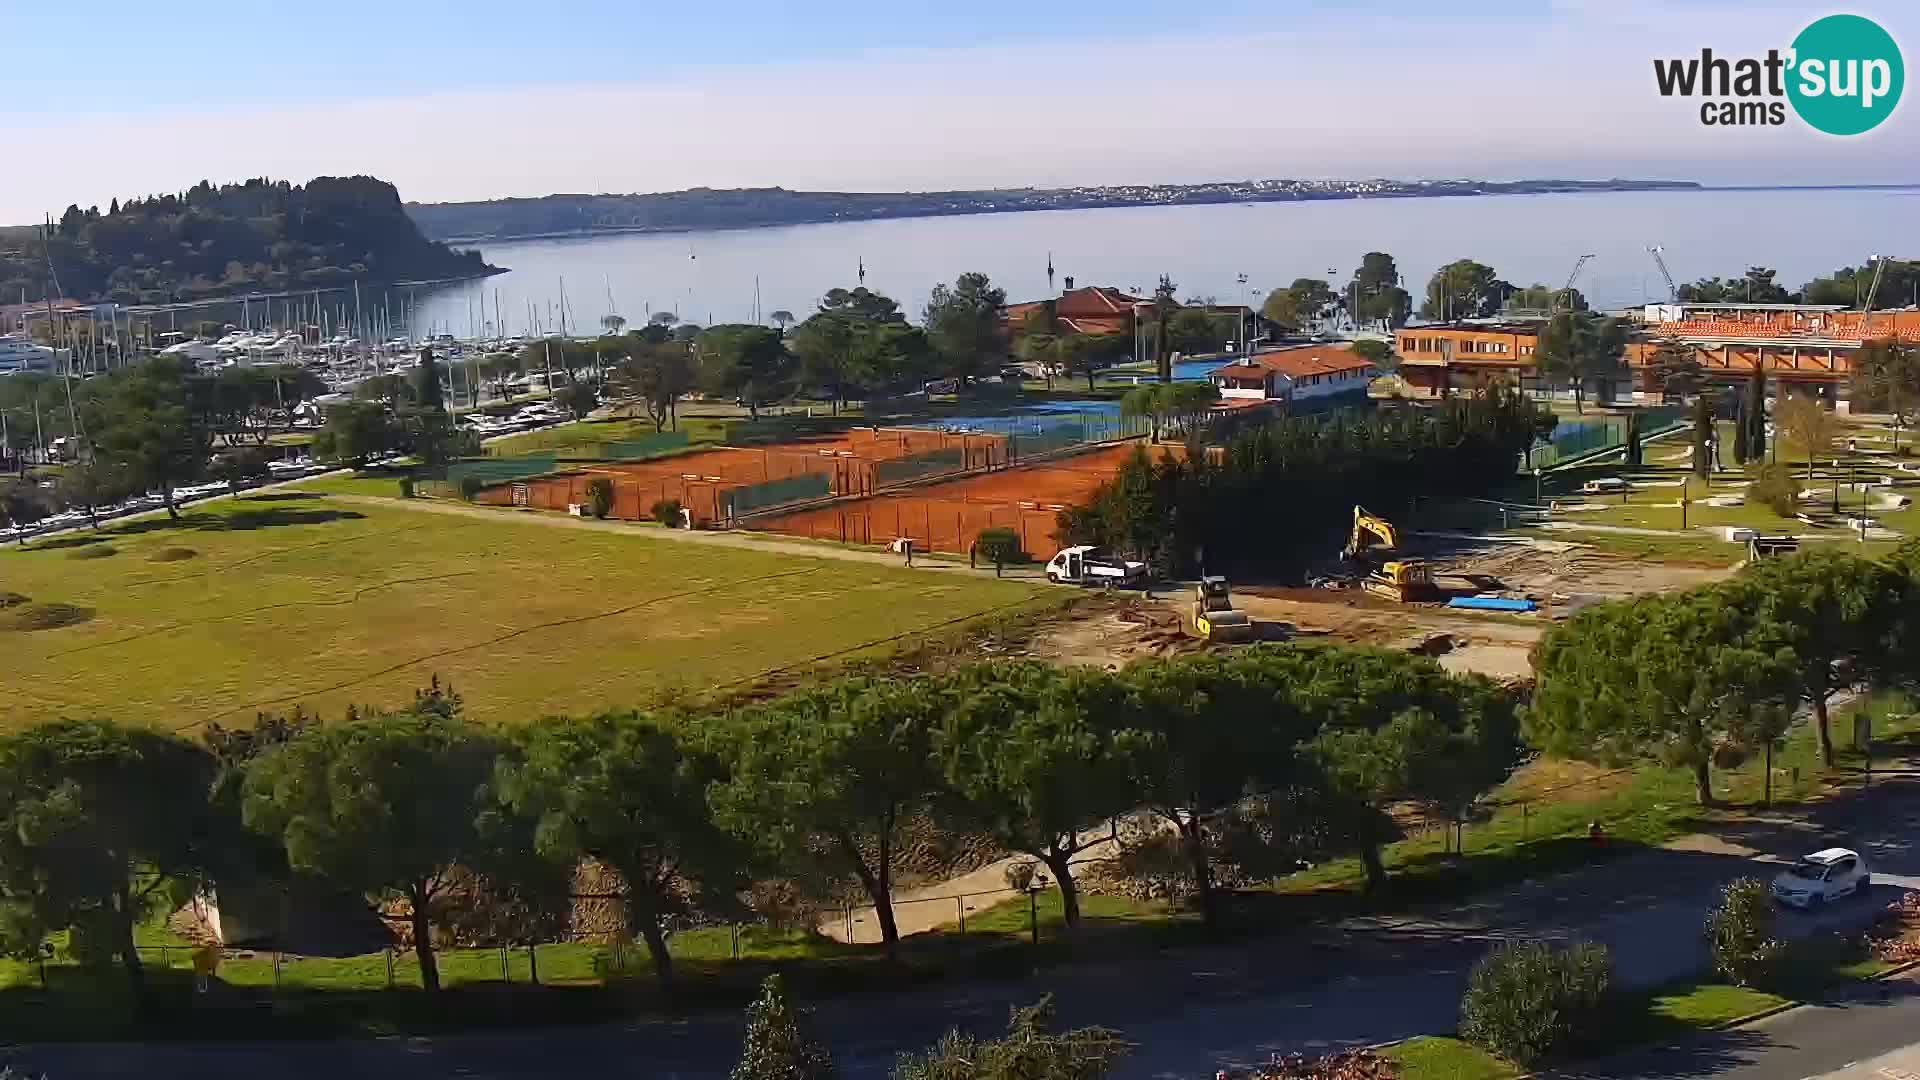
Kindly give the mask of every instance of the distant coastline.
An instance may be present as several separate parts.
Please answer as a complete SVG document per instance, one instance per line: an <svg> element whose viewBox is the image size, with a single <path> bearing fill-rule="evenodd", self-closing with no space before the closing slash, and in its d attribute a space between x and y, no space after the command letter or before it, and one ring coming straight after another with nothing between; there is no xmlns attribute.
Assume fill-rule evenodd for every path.
<svg viewBox="0 0 1920 1080"><path fill-rule="evenodd" d="M495 243L633 233L666 233L981 214L1126 207L1564 193L1710 190L1694 180L1616 179L1603 180L1441 181L1351 180L1260 180L1181 185L1129 185L905 193L801 192L782 189L701 189L653 194L607 195L563 194L454 203L408 203L405 210L428 238L444 243Z"/></svg>

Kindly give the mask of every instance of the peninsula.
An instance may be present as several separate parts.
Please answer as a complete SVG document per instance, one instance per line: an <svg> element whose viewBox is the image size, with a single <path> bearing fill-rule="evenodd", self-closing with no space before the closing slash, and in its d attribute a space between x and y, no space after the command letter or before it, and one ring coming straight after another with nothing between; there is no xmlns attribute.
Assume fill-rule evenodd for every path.
<svg viewBox="0 0 1920 1080"><path fill-rule="evenodd" d="M705 187L673 192L622 194L556 194L540 197L442 203L407 203L406 210L428 239L446 242L469 242L568 236L607 232L715 229L991 213L1140 206L1406 197L1433 197L1571 192L1694 189L1701 185L1690 181L1617 179L1597 180L1393 180L1265 179L1183 184L1147 184L885 193L791 191L783 188L714 189Z"/></svg>

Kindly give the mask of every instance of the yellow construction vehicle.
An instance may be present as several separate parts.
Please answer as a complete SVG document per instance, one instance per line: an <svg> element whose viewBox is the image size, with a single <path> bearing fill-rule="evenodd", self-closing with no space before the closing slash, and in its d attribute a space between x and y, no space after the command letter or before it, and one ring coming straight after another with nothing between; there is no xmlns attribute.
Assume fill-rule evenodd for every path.
<svg viewBox="0 0 1920 1080"><path fill-rule="evenodd" d="M1416 557L1396 557L1399 548L1397 530L1390 522L1356 505L1354 509L1352 530L1341 559L1359 569L1361 586L1367 591L1401 602L1429 598L1434 590L1431 569L1425 561Z"/></svg>
<svg viewBox="0 0 1920 1080"><path fill-rule="evenodd" d="M1231 643L1253 641L1256 635L1256 628L1247 613L1233 608L1228 580L1221 576L1205 576L1196 585L1196 597L1192 607L1192 622L1196 635L1207 642Z"/></svg>

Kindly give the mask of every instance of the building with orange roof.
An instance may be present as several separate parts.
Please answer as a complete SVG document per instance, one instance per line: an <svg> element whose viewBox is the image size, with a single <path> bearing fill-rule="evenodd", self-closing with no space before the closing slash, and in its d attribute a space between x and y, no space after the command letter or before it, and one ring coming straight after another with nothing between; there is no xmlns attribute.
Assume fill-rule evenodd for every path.
<svg viewBox="0 0 1920 1080"><path fill-rule="evenodd" d="M1344 344L1314 344L1257 352L1211 371L1208 376L1225 401L1273 401L1296 402L1347 394L1364 395L1375 372L1373 364Z"/></svg>
<svg viewBox="0 0 1920 1080"><path fill-rule="evenodd" d="M1710 383L1744 383L1758 370L1776 391L1814 395L1842 412L1848 409L1854 357L1866 342L1888 338L1920 342L1920 310L1908 309L1867 313L1832 305L1668 303L1647 305L1630 315L1636 325L1620 371L1588 380L1585 391L1594 401L1658 401L1665 395L1654 357L1668 342L1690 350ZM1498 378L1539 393L1556 394L1568 389L1561 381L1539 374L1534 356L1543 319L1524 320L1478 320L1440 325L1403 327L1395 333L1401 376L1414 391L1436 396L1478 388Z"/></svg>

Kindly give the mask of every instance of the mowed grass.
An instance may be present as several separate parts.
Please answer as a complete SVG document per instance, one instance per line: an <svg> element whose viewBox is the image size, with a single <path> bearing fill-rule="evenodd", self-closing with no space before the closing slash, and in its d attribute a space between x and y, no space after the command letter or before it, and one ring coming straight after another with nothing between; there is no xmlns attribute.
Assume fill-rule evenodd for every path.
<svg viewBox="0 0 1920 1080"><path fill-rule="evenodd" d="M599 446L605 443L644 439L656 435L654 422L643 417L631 417L581 421L505 436L488 443L486 449L489 455L504 456L553 452L560 455L597 456ZM727 419L706 417L681 417L676 429L687 433L692 443L716 443L724 438Z"/></svg>
<svg viewBox="0 0 1920 1080"><path fill-rule="evenodd" d="M0 629L10 691L0 698L0 728L87 714L181 730L208 722L249 723L257 711L302 707L335 718L350 704L400 705L436 674L459 689L475 719L501 723L643 703L658 694L696 695L740 687L768 673L910 646L925 632L1047 601L1045 591L1029 584L828 559L740 550L614 532L417 512L404 506L341 505L310 492L281 492L199 507L175 524L157 518L0 552L0 592L23 594L34 605L68 605L84 613L78 624L43 630ZM75 557L105 547L107 557Z"/></svg>

